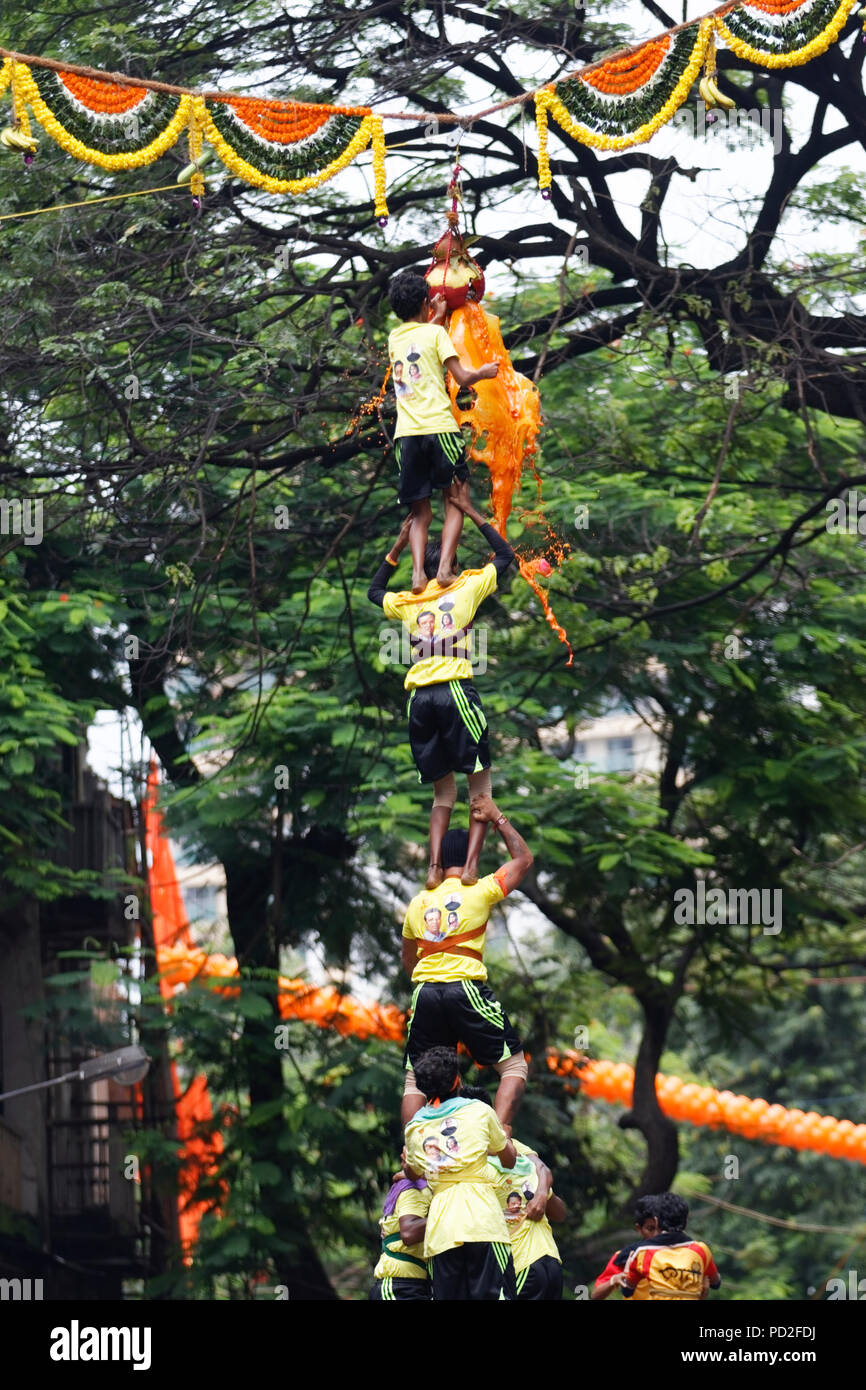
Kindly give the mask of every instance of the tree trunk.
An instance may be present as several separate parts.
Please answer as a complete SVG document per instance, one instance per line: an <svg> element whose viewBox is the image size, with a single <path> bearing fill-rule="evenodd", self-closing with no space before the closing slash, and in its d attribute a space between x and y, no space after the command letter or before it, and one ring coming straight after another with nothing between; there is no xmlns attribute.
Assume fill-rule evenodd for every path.
<svg viewBox="0 0 866 1390"><path fill-rule="evenodd" d="M618 1121L622 1129L637 1128L643 1135L647 1144L646 1164L634 1196L666 1191L672 1183L678 1169L678 1135L676 1125L664 1115L659 1105L655 1090L655 1078L672 1016L670 1003L638 998L644 1013L645 1024L635 1064L635 1077L632 1109Z"/></svg>

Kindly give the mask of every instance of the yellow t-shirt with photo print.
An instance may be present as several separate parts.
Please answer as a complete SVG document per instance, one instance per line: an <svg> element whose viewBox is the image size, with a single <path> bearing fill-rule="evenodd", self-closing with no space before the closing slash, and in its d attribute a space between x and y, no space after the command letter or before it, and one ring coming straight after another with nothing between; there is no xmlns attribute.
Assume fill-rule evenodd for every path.
<svg viewBox="0 0 866 1390"><path fill-rule="evenodd" d="M465 569L455 583L444 589L432 579L420 594L404 591L384 594L383 610L386 617L401 621L408 632L414 651L422 653L433 644L429 655L421 655L409 668L404 683L407 690L436 683L472 679L471 635L452 641L452 636L472 622L480 605L497 587L497 570L491 562L480 569ZM471 656L463 657L451 654L465 648Z"/></svg>
<svg viewBox="0 0 866 1390"><path fill-rule="evenodd" d="M440 325L411 321L402 323L389 334L388 345L397 410L396 438L408 436L459 432L460 428L453 414L444 381L444 363L448 358L460 356L446 330Z"/></svg>
<svg viewBox="0 0 866 1390"><path fill-rule="evenodd" d="M562 1263L550 1223L546 1216L539 1221L526 1220L525 1213L528 1197L534 1196L538 1186L538 1173L531 1157L534 1151L517 1140L511 1140L519 1155L513 1170L504 1169L494 1156L487 1160L497 1175L497 1191L510 1234L513 1260L516 1275L544 1256L550 1256ZM508 1203L511 1196L520 1197L520 1207L513 1201Z"/></svg>
<svg viewBox="0 0 866 1390"><path fill-rule="evenodd" d="M433 1106L423 1106L405 1128L405 1138L408 1162L414 1172L424 1174L433 1194L427 1218L424 1253L427 1259L466 1243L481 1242L508 1243L508 1232L496 1190L497 1174L487 1161L489 1153L502 1153L507 1143L507 1136L492 1108L481 1101L457 1097Z"/></svg>
<svg viewBox="0 0 866 1390"><path fill-rule="evenodd" d="M472 886L464 886L457 875L448 876L436 889L422 891L409 903L404 919L402 933L403 938L442 942L444 947L419 959L413 970L412 984L435 981L450 982L465 980L486 981L488 972L482 961L467 956L448 953L446 938L472 931L474 935L465 939L461 944L483 954L490 909L506 896L499 876L505 872L501 868L496 874L485 876Z"/></svg>

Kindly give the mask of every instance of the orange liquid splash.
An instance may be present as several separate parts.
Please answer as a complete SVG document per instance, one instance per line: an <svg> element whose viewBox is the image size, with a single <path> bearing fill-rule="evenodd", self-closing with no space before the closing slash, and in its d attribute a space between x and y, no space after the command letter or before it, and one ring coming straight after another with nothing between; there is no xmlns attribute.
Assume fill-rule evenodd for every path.
<svg viewBox="0 0 866 1390"><path fill-rule="evenodd" d="M470 423L475 436L469 455L485 464L490 472L494 523L503 538L521 480L524 460L532 466L537 485L539 510L541 506L541 480L536 467L537 438L541 425L538 387L514 368L502 338L499 318L483 310L477 302L468 299L465 305L453 310L448 331L462 360L475 367L497 360L500 370L494 379L478 381L475 386L476 401L468 410L457 406L458 384L449 378L452 410L459 424ZM568 649L567 667L572 665L574 655L565 630L555 617L548 597L535 576L552 572L545 557L518 558L520 573L538 597L549 625Z"/></svg>
<svg viewBox="0 0 866 1390"><path fill-rule="evenodd" d="M391 374L391 368L390 363L387 368L381 385L378 391L359 407L357 414L352 418L345 431L345 437L350 436L361 423L363 417L377 413L381 408L384 402L387 387Z"/></svg>
<svg viewBox="0 0 866 1390"><path fill-rule="evenodd" d="M486 463L491 476L494 523L504 537L516 490L520 485L524 459L533 462L537 449L537 438L541 425L539 393L535 384L514 369L502 338L499 318L483 310L477 302L471 300L451 313L449 332L461 358L475 367L494 361L500 363L497 378L479 381L474 388L476 399L472 407L466 410L457 406L458 385L451 379L449 385L453 412L459 424L470 423L475 436L470 452L472 459Z"/></svg>
<svg viewBox="0 0 866 1390"><path fill-rule="evenodd" d="M525 559L518 557L518 562L521 575L530 586L542 605L546 620L560 641L566 645L569 654L565 667L572 667L574 654L565 629L557 620L546 592L540 585L536 577L539 573L550 574L553 570L544 556Z"/></svg>

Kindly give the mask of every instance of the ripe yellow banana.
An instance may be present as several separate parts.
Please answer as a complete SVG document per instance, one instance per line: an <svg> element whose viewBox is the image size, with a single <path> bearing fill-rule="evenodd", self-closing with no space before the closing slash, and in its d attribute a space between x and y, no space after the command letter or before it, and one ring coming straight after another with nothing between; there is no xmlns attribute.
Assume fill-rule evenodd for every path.
<svg viewBox="0 0 866 1390"><path fill-rule="evenodd" d="M707 77L707 86L717 104L727 110L734 109L736 102L721 92L718 87L714 76Z"/></svg>
<svg viewBox="0 0 866 1390"><path fill-rule="evenodd" d="M12 127L5 127L0 134L0 143L6 148L33 154L38 147L38 142L34 137L26 135L21 131Z"/></svg>
<svg viewBox="0 0 866 1390"><path fill-rule="evenodd" d="M709 85L710 80L706 75L700 79L699 88L700 96L709 110L716 106L716 101L710 90Z"/></svg>

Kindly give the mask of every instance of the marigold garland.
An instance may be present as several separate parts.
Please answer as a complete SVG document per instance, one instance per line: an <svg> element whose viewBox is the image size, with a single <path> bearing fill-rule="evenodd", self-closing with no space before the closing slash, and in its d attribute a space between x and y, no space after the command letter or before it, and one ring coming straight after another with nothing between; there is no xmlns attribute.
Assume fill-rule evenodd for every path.
<svg viewBox="0 0 866 1390"><path fill-rule="evenodd" d="M800 22L773 25L753 19L743 10L732 11L726 18L718 16L712 21L716 32L730 50L743 59L761 68L776 69L802 65L823 54L837 38L859 0L825 0L809 7L809 12ZM781 6L773 7L766 1L755 8L776 14L788 14L790 10ZM750 36L769 45L785 45L761 48L749 41ZM808 40L800 46L797 42L798 34ZM810 25L810 14L815 16ZM806 8L802 3L797 10Z"/></svg>
<svg viewBox="0 0 866 1390"><path fill-rule="evenodd" d="M240 155L219 130L210 111L202 102L204 134L225 166L238 177L271 193L303 193L319 186L346 167L372 142L376 196L376 215L386 216L385 192L384 139L381 119L370 114L364 116L356 133L339 156L318 172L299 179L279 179L263 173Z"/></svg>
<svg viewBox="0 0 866 1390"><path fill-rule="evenodd" d="M539 125L539 184L542 189L549 188L552 181L547 145L546 114L550 113L561 127L573 138L594 148L609 150L622 150L649 140L674 114L685 101L702 66L704 55L712 28L712 20L706 18L697 27L697 34L684 70L665 103L653 117L628 134L613 135L592 130L574 120L554 87L545 89L536 96L536 112ZM540 138L542 120L545 127L545 139Z"/></svg>
<svg viewBox="0 0 866 1390"><path fill-rule="evenodd" d="M130 170L146 166L162 156L175 144L188 124L194 99L187 96L180 97L174 114L162 131L152 140L141 148L117 153L107 153L83 142L62 125L43 98L31 71L26 65L16 64L16 75L12 82L18 82L22 105L25 101L44 130L71 156L109 171Z"/></svg>
<svg viewBox="0 0 866 1390"><path fill-rule="evenodd" d="M274 194L311 192L346 167L368 146L372 147L376 216L387 218L384 132L381 119L367 108L233 96L205 98L123 83L105 75L49 69L7 57L0 66L0 94L12 85L12 123L30 135L29 111L66 153L108 171L136 169L157 160L187 131L190 161L198 161L206 138L229 171L249 184ZM538 135L539 186L545 191L550 188L549 117L574 140L599 150L623 150L649 141L688 99L711 39L716 37L739 57L759 68L771 70L802 65L823 54L838 37L859 0L735 0L723 11L659 36L533 94ZM190 183L193 196L201 196L205 180L197 168Z"/></svg>

